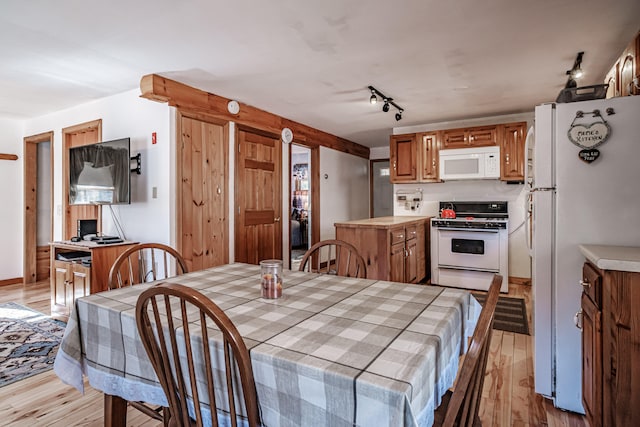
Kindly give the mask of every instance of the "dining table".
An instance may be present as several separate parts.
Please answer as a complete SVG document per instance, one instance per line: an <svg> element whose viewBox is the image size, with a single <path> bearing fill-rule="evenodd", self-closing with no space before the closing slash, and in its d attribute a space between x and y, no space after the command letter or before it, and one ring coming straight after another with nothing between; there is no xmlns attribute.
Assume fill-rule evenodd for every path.
<svg viewBox="0 0 640 427"><path fill-rule="evenodd" d="M177 283L196 289L217 304L233 322L242 336L250 353L262 425L268 426L431 426L442 396L454 383L460 356L466 351L468 339L472 334L481 308L468 290L284 270L283 295L276 299L261 298L259 265L231 263L166 279L161 282ZM54 370L62 381L84 392L84 376L88 377L90 386L104 393L105 425L126 426L126 401L139 401L166 406L167 401L138 333L135 316L136 303L142 291L160 282L152 282L93 294L76 300L54 363Z"/></svg>

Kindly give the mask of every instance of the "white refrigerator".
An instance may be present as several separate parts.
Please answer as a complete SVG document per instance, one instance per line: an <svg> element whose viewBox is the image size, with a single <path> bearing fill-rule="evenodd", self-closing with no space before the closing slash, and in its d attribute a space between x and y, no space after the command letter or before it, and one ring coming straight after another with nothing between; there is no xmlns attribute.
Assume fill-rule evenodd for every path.
<svg viewBox="0 0 640 427"><path fill-rule="evenodd" d="M533 178L530 191L531 209L531 231L532 281L534 301L534 355L535 391L554 400L556 407L584 414L581 392L581 332L574 323L574 316L580 309L582 266L584 259L577 246L581 244L597 244L631 246L640 246L640 95L610 99L558 104L544 104L535 108L535 133L533 153ZM606 134L609 138L598 144L599 157L589 163L579 157L579 152L585 148L585 157L593 156L592 144L602 141ZM572 140L584 146L579 147Z"/></svg>

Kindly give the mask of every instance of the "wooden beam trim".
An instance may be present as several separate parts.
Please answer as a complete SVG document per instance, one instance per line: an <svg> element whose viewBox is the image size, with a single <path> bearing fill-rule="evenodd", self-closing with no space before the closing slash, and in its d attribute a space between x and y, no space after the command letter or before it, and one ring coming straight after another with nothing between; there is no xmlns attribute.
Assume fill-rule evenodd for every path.
<svg viewBox="0 0 640 427"><path fill-rule="evenodd" d="M14 161L18 159L18 156L14 154L10 154L0 153L0 160L12 160Z"/></svg>
<svg viewBox="0 0 640 427"><path fill-rule="evenodd" d="M201 113L215 118L233 121L238 124L269 131L278 135L284 127L289 127L293 132L295 142L309 147L322 146L368 159L369 155L369 148L345 139L279 116L243 103L238 114L234 115L228 112L227 105L230 99L203 91L155 74L151 74L142 77L140 84L141 97L158 102L165 102L174 107Z"/></svg>

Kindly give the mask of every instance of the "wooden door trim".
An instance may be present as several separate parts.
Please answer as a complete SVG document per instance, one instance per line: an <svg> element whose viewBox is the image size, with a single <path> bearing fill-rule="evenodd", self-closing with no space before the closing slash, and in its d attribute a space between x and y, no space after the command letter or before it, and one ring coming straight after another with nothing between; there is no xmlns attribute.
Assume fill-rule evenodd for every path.
<svg viewBox="0 0 640 427"><path fill-rule="evenodd" d="M69 207L69 200L68 196L69 190L69 184L66 178L69 174L68 165L68 157L66 154L69 149L69 136L75 134L95 129L97 133L98 142L102 141L102 119L98 119L67 127L62 129L62 215L62 240L66 234L67 211ZM101 231L102 217L101 219L102 210L98 208L98 231Z"/></svg>
<svg viewBox="0 0 640 427"><path fill-rule="evenodd" d="M50 234L53 241L54 195L53 181L54 171L54 132L50 131L39 134L26 137L23 140L24 185L23 192L24 201L23 258L23 284L35 283L37 278L37 158L37 144L46 142L50 142L50 154L49 158L50 166L50 180L49 180L51 215L50 216Z"/></svg>
<svg viewBox="0 0 640 427"><path fill-rule="evenodd" d="M311 184L310 188L311 196L310 200L311 202L311 229L308 238L309 247L320 240L320 194L319 181L320 177L319 166L319 146L309 146L294 140L292 143L310 150L310 178ZM289 217L293 200L291 196L292 192L291 185L291 169L288 172L289 188L288 201ZM292 150L289 148L289 170L292 166ZM289 230L289 253L291 250L291 230Z"/></svg>
<svg viewBox="0 0 640 427"><path fill-rule="evenodd" d="M311 187L311 194L312 206L311 213L312 217L311 234L309 237L309 242L310 246L320 241L320 220L321 222L320 213L320 150L318 146L311 147L311 174L312 178Z"/></svg>
<svg viewBox="0 0 640 427"><path fill-rule="evenodd" d="M229 179L229 163L228 146L230 130L229 122L217 119L209 115L196 112L186 109L176 109L176 138L175 155L176 183L176 200L174 205L176 222L174 240L174 245L180 254L184 254L182 242L183 221L181 208L183 195L182 186L183 174L182 163L180 159L182 159L182 119L186 118L221 126L223 127L223 150L222 154L224 161L224 172L225 182L223 186L225 194L224 201L224 211L227 216L229 209L229 193L228 189ZM227 224L223 240L224 251L223 255L225 264L229 262L229 234L228 226L229 222L227 217L226 222Z"/></svg>

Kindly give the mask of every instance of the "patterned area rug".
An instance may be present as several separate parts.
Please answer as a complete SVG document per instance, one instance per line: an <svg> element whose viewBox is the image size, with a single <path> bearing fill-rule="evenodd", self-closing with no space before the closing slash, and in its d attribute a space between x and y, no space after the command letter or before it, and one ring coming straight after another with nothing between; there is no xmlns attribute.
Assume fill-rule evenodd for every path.
<svg viewBox="0 0 640 427"><path fill-rule="evenodd" d="M13 302L0 304L0 387L4 386L52 368L59 344L66 326L64 322L54 320L41 313Z"/></svg>
<svg viewBox="0 0 640 427"><path fill-rule="evenodd" d="M524 299L520 298L516 298L499 296L498 303L497 303L493 329L500 330L522 334L529 335L526 307ZM486 294L473 293L473 295L482 305L485 302Z"/></svg>

